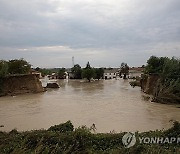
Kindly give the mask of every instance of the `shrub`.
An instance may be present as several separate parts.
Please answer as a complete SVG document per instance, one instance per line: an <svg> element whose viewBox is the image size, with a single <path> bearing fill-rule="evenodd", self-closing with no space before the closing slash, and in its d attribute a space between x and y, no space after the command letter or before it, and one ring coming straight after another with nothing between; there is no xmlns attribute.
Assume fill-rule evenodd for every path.
<svg viewBox="0 0 180 154"><path fill-rule="evenodd" d="M72 121L68 121L65 123L53 126L52 126L47 130L50 131L57 131L61 133L70 132L68 131L73 131L74 129L74 127L72 123L70 122Z"/></svg>

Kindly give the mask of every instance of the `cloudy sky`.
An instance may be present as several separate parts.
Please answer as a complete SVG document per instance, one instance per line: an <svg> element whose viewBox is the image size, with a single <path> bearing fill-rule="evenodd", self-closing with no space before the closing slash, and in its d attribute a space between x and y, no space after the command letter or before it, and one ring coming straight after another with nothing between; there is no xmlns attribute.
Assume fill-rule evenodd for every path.
<svg viewBox="0 0 180 154"><path fill-rule="evenodd" d="M97 67L107 66L116 67L120 66L121 62L126 62L131 66L140 66L146 63L147 59L152 55L174 57L180 57L180 0L0 0L0 59L9 60L7 59L23 58L27 60L35 67L72 67L72 56L75 56L75 63L79 63L83 67L89 60L92 66Z"/></svg>

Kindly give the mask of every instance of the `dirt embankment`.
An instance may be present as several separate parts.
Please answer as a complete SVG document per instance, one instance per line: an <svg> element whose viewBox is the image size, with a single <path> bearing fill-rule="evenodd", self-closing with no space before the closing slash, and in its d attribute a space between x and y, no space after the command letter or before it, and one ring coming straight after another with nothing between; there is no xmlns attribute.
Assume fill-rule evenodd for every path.
<svg viewBox="0 0 180 154"><path fill-rule="evenodd" d="M180 104L180 97L173 93L173 91L172 91L170 86L167 86L162 83L161 78L157 75L149 75L145 77L146 78L141 79L141 87L142 91L153 96L153 100L151 101L155 102L169 104Z"/></svg>
<svg viewBox="0 0 180 154"><path fill-rule="evenodd" d="M148 75L150 76L146 76L142 79L141 80L141 87L142 91L146 93L151 95L155 95L156 91L156 87L159 79L159 76L157 75Z"/></svg>
<svg viewBox="0 0 180 154"><path fill-rule="evenodd" d="M38 77L34 74L30 74L26 75L19 75L9 76L2 79L1 92L1 96L8 95L14 95L28 93L35 93L44 92L44 88L43 88L41 83Z"/></svg>

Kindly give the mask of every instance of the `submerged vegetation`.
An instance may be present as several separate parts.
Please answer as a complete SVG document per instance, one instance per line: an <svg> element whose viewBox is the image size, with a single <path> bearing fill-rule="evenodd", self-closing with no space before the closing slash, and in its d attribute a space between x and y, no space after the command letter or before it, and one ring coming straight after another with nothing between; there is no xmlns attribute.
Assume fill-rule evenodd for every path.
<svg viewBox="0 0 180 154"><path fill-rule="evenodd" d="M127 75L129 74L129 65L128 67L127 63L123 63L125 62L121 63L120 72L120 76L123 75L123 79L127 79Z"/></svg>
<svg viewBox="0 0 180 154"><path fill-rule="evenodd" d="M91 67L89 61L86 66L82 71L82 78L86 78L90 83L91 78L95 77L95 70Z"/></svg>
<svg viewBox="0 0 180 154"><path fill-rule="evenodd" d="M141 143L137 140L136 144L129 148L125 148L122 142L122 138L125 133L119 133L115 134L109 133L104 134L102 133L96 133L98 134L91 133L91 129L84 126L74 129L74 127L70 121L67 121L66 123L50 127L48 130L36 130L24 132L18 132L17 130L13 130L8 133L6 132L0 132L0 153L3 154L11 153L15 154L24 153L34 153L38 154L42 153L46 154L51 153L83 153L81 154L88 153L131 153L135 154L144 153L176 153L180 152L180 147L179 143L174 142L174 143L149 144ZM152 131L141 133L136 132L136 137L172 137L176 138L180 137L180 123L174 121L174 126L168 130L162 131Z"/></svg>
<svg viewBox="0 0 180 154"><path fill-rule="evenodd" d="M85 68L80 68L82 67L78 64L74 65L74 67L72 69L72 73L74 77L74 79L80 79L84 78L88 80L90 83L90 81L92 78L96 79L100 80L99 79L103 78L104 69L102 68L93 68L91 67L89 62L88 62Z"/></svg>
<svg viewBox="0 0 180 154"><path fill-rule="evenodd" d="M91 81L92 77L94 79L98 79L98 80L103 78L104 68L95 68L91 67L89 62L87 63L85 68L82 68L79 64L75 64L72 68L68 69L62 68L38 68L40 67L35 68L35 70L41 72L41 74L43 77L47 75L51 75L53 73L57 74L57 78L60 79L65 79L66 77L66 73L68 73L71 80L72 79L84 79L82 78L89 80L87 81Z"/></svg>

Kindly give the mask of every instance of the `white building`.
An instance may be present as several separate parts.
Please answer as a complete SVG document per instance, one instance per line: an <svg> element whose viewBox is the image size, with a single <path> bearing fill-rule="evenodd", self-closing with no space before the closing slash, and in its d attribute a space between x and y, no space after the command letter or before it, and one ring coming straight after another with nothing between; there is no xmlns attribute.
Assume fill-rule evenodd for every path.
<svg viewBox="0 0 180 154"><path fill-rule="evenodd" d="M105 69L104 72L104 77L105 81L107 79L112 79L117 78L118 74L119 74L118 69Z"/></svg>
<svg viewBox="0 0 180 154"><path fill-rule="evenodd" d="M41 72L37 71L33 69L32 68L30 73L33 74L37 75L38 78L42 78L42 76Z"/></svg>

